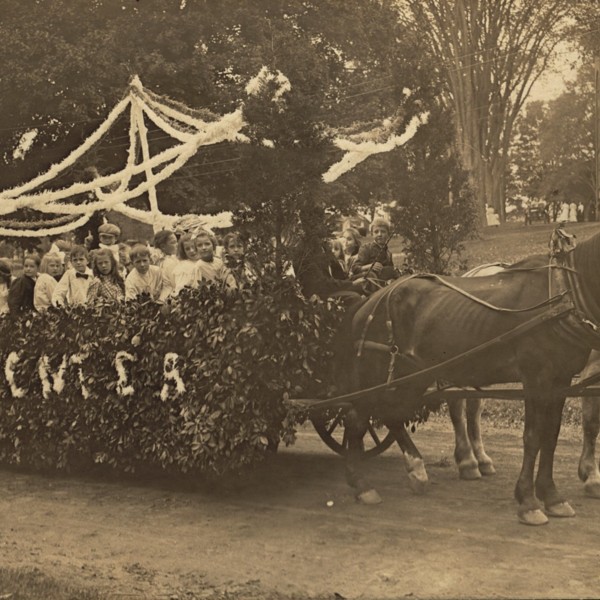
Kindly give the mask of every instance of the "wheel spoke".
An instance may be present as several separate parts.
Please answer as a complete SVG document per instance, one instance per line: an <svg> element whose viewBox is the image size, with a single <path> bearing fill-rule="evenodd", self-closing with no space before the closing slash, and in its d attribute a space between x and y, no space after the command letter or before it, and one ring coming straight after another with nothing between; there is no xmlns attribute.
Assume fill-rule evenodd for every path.
<svg viewBox="0 0 600 600"><path fill-rule="evenodd" d="M341 408L338 412L338 413L331 423L327 430L327 434L331 435L332 433L337 427L340 423L343 416L343 411Z"/></svg>
<svg viewBox="0 0 600 600"><path fill-rule="evenodd" d="M378 436L376 431L371 422L369 422L368 426L368 430L370 434L376 445L377 446L381 445L381 442Z"/></svg>

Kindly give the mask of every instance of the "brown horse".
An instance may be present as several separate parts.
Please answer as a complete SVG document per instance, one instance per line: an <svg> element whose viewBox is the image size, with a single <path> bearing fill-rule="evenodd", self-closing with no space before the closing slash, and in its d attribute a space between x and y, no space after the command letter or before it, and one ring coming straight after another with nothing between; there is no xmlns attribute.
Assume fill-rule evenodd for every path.
<svg viewBox="0 0 600 600"><path fill-rule="evenodd" d="M491 475L495 473L492 460L486 453L481 433L481 415L483 406L481 398L474 398L467 400L462 399L448 401L449 410L455 433L455 459L459 469L459 474L462 479L477 479L484 475ZM582 397L582 448L578 468L578 475L584 483L584 491L587 496L600 499L600 470L596 452L596 443L600 430L600 397ZM478 277L496 274L508 268L507 264L496 263L477 267L464 274L463 277ZM595 350L591 352L587 363L580 375L581 381L600 373L600 352Z"/></svg>
<svg viewBox="0 0 600 600"><path fill-rule="evenodd" d="M547 523L547 516L574 516L574 511L560 494L553 479L553 462L565 397L564 390L587 363L591 348L599 341L588 324L600 318L600 275L597 268L600 258L600 233L576 248L568 254L567 266L550 266L546 257L531 257L496 275L469 279L413 276L402 279L374 294L357 309L339 347L338 360L345 374L346 391L361 390L438 365L502 335L504 341L486 347L465 360L451 363L446 370L428 379L422 373L397 389L377 390L355 403L346 420L349 449L346 462L347 478L363 503L374 503L381 500L363 473L361 441L370 415L380 418L394 434L404 453L413 486L419 488L427 481L422 459L407 433L405 425L422 404L425 391L436 380L466 387L477 387L506 382L522 382L525 398L524 457L515 491L520 522L533 525ZM560 318L534 318L573 301L577 309ZM525 333L511 336L504 335L515 328ZM539 454L539 467L535 476L535 464Z"/></svg>

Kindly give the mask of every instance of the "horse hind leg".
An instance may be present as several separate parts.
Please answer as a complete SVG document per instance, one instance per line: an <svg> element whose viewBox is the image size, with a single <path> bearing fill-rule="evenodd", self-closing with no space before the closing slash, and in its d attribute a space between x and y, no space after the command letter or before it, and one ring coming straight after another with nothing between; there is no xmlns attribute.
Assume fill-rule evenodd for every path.
<svg viewBox="0 0 600 600"><path fill-rule="evenodd" d="M398 420L386 420L386 425L393 434L403 454L405 465L409 480L409 484L413 493L420 495L424 494L427 488L429 482L424 461L406 429L404 423Z"/></svg>
<svg viewBox="0 0 600 600"><path fill-rule="evenodd" d="M479 398L468 399L466 405L468 435L472 450L476 458L481 475L488 476L494 475L496 471L492 460L486 452L484 446L481 431L481 415L483 407L483 401Z"/></svg>
<svg viewBox="0 0 600 600"><path fill-rule="evenodd" d="M480 471L477 459L474 453L469 435L466 414L466 399L457 399L447 401L449 411L455 434L455 445L454 456L459 472L459 478L466 480L476 480L481 478L482 474Z"/></svg>
<svg viewBox="0 0 600 600"><path fill-rule="evenodd" d="M582 398L582 418L583 440L582 452L579 460L578 473L579 477L584 483L584 491L586 495L595 498L600 498L600 472L595 454L596 441L600 430L600 397Z"/></svg>
<svg viewBox="0 0 600 600"><path fill-rule="evenodd" d="M379 504L382 500L378 493L365 476L364 471L364 459L365 461L363 439L368 427L368 416L358 412L354 407L346 413L344 418L345 434L347 438L346 469L346 478L349 485L355 490L356 500L362 504L370 505Z"/></svg>

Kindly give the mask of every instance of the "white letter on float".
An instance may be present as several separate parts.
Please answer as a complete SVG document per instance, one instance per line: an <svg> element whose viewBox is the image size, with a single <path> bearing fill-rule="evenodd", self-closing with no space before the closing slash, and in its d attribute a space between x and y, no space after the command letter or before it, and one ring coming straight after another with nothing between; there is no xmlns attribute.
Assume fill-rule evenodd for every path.
<svg viewBox="0 0 600 600"><path fill-rule="evenodd" d="M19 360L19 355L13 351L7 357L4 370L6 379L10 387L13 398L20 398L24 397L26 392L24 389L17 386L14 379L14 370Z"/></svg>
<svg viewBox="0 0 600 600"><path fill-rule="evenodd" d="M176 397L177 396L185 392L185 385L180 376L178 368L176 366L178 358L178 353L166 353L164 359L164 376L165 382L161 390L160 396L163 403L167 400L169 393L169 380L175 384Z"/></svg>
<svg viewBox="0 0 600 600"><path fill-rule="evenodd" d="M134 356L125 351L119 351L115 358L115 365L117 373L119 377L116 388L117 393L121 396L128 396L134 393L133 385L128 384L128 376L123 364L125 360L132 362L136 360Z"/></svg>
<svg viewBox="0 0 600 600"><path fill-rule="evenodd" d="M79 365L78 371L78 375L82 396L84 400L87 400L89 396L89 392L86 386L85 387L85 382L81 366L84 358L81 354L73 354L70 359L71 364Z"/></svg>
<svg viewBox="0 0 600 600"><path fill-rule="evenodd" d="M65 354L57 371L52 374L53 384L51 385L49 377L50 367L48 355L43 354L38 361L38 371L42 385L42 393L44 398L47 400L52 389L59 395L64 389L64 375L67 365L67 358Z"/></svg>

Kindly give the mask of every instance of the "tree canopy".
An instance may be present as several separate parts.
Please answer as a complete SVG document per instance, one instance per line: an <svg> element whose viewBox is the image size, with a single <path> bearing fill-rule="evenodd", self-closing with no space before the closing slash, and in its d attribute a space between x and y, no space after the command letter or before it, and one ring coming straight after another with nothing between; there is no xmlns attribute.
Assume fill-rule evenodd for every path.
<svg viewBox="0 0 600 600"><path fill-rule="evenodd" d="M526 2L514 0L406 0L413 19L427 38L441 77L446 81L448 97L454 108L458 146L465 166L470 172L479 195L480 212L486 202L503 217L505 180L513 125L533 85L547 65L555 46L561 38L559 34L565 18L569 13L570 3L563 0L533 0Z"/></svg>

